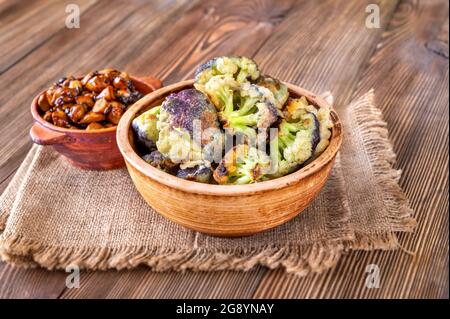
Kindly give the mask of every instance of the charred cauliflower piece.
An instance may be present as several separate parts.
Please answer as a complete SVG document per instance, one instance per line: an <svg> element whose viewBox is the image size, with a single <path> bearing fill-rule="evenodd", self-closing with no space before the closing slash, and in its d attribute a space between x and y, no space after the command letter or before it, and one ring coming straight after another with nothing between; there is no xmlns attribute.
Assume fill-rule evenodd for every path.
<svg viewBox="0 0 450 319"><path fill-rule="evenodd" d="M173 172L177 165L158 151L154 151L150 153L143 156L142 155L142 159L148 163L156 168L157 168L166 172Z"/></svg>
<svg viewBox="0 0 450 319"><path fill-rule="evenodd" d="M226 110L228 111L232 111L234 107L234 95L240 87L239 83L229 75L218 75L211 78L206 84L202 85L194 84L197 89L207 95L209 99L214 105L218 111Z"/></svg>
<svg viewBox="0 0 450 319"><path fill-rule="evenodd" d="M219 165L214 172L214 179L220 184L246 184L253 183L264 180L266 177L266 173L270 171L271 167L271 159L267 154L253 147L251 147L245 144L241 144L234 147L226 153Z"/></svg>
<svg viewBox="0 0 450 319"><path fill-rule="evenodd" d="M223 135L220 129L216 110L214 106L204 94L194 89L187 89L168 96L161 105L157 128L159 131L159 137L156 144L158 149L164 156L169 158L176 163L183 163L193 161L206 160L210 160L209 156L216 152L216 148L222 144ZM219 149L220 155L223 149Z"/></svg>
<svg viewBox="0 0 450 319"><path fill-rule="evenodd" d="M309 105L304 97L300 99L290 99L284 110L284 118L278 126L278 134L270 141L272 158L277 167L276 172L270 177L279 177L290 173L298 169L307 161L315 156L315 151L320 141L320 123L317 116L317 110L311 105Z"/></svg>
<svg viewBox="0 0 450 319"><path fill-rule="evenodd" d="M136 135L138 142L143 146L151 150L156 148L156 143L158 139L159 133L157 126L157 122L159 117L160 110L160 106L157 106L143 113L132 121L132 128Z"/></svg>
<svg viewBox="0 0 450 319"><path fill-rule="evenodd" d="M277 108L281 109L288 99L289 95L289 92L287 86L282 83L278 80L269 76L265 75L266 76L261 76L256 83L259 86L265 87L271 91L275 99Z"/></svg>
<svg viewBox="0 0 450 319"><path fill-rule="evenodd" d="M198 85L203 85L209 81L213 76L220 75L225 75L233 77L239 83L256 81L260 77L260 72L258 67L254 60L246 57L236 56L220 56L212 59L198 67L195 73L195 80Z"/></svg>
<svg viewBox="0 0 450 319"><path fill-rule="evenodd" d="M240 86L239 92L235 98L237 102L237 107L232 109L230 108L226 108L219 112L219 118L224 128L229 129L235 134L243 134L251 140L253 140L257 138L258 133L264 133L271 125L277 121L278 117L278 111L276 107L273 95L268 89L249 83L245 83Z"/></svg>
<svg viewBox="0 0 450 319"><path fill-rule="evenodd" d="M206 166L207 165L199 164L201 165L196 165L192 167L181 168L177 171L176 176L183 179L193 181L204 183L209 183L211 179L212 175L212 171L210 167Z"/></svg>
<svg viewBox="0 0 450 319"><path fill-rule="evenodd" d="M322 153L329 144L329 141L331 137L333 124L330 114L330 108L323 107L318 109L311 105L303 95L301 98L289 99L286 105L283 110L284 117L290 121L295 121L300 118L306 113L311 113L315 115L318 122L319 127L318 134L320 136L315 135L315 139L317 140L317 144L314 148L314 157L316 157Z"/></svg>

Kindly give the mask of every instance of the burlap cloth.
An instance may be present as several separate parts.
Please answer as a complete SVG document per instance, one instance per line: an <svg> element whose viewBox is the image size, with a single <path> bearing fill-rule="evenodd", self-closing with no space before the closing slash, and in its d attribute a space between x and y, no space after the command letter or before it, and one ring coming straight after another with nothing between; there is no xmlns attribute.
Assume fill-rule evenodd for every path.
<svg viewBox="0 0 450 319"><path fill-rule="evenodd" d="M49 269L62 268L74 264L87 269L131 268L143 264L157 271L172 269L216 270L229 269L247 270L259 264L272 268L283 266L287 271L302 275L312 271L319 272L335 265L344 250L351 249L394 249L398 247L395 232L411 231L414 225L409 206L398 184L400 172L392 168L395 156L387 136L386 124L381 118L381 113L373 104L373 92L368 92L340 112L345 132L344 143L330 178L322 192L309 208L290 222L271 230L253 236L231 239L212 237L186 229L165 219L149 207L135 189L126 169L99 172L81 170L71 167L50 147L33 146L26 158L0 200L0 256L5 261L24 266L41 266Z"/></svg>

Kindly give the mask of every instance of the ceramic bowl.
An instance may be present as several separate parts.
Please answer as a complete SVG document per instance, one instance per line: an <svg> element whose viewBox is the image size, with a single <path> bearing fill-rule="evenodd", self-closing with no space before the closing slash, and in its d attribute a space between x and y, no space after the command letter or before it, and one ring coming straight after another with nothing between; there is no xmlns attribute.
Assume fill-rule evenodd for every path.
<svg viewBox="0 0 450 319"><path fill-rule="evenodd" d="M325 184L342 141L343 132L341 123L336 112L332 109L331 114L334 125L329 146L318 158L294 173L272 180L246 185L213 185L184 180L153 167L140 158L135 150L134 137L131 127L132 120L141 113L159 104L168 94L193 87L193 80L188 80L165 87L148 95L129 108L122 117L117 129L117 139L119 148L125 160L127 168L136 188L148 204L165 217L181 225L200 232L217 236L234 237L254 234L275 227L292 219L305 209L318 194ZM289 83L285 83L289 88L291 96L306 96L310 103L318 107L331 107L319 96Z"/></svg>
<svg viewBox="0 0 450 319"><path fill-rule="evenodd" d="M114 127L90 131L69 129L56 126L44 120L38 111L38 106L37 102L39 97L43 92L42 92L34 98L31 107L31 112L34 120L34 124L30 130L30 137L33 142L40 145L52 145L54 149L62 155L69 162L73 165L80 168L101 170L112 169L124 166L124 160L117 146L116 139L116 134L117 126ZM161 87L161 83L158 79L151 77L130 77L133 83L138 91L144 94L147 94Z"/></svg>

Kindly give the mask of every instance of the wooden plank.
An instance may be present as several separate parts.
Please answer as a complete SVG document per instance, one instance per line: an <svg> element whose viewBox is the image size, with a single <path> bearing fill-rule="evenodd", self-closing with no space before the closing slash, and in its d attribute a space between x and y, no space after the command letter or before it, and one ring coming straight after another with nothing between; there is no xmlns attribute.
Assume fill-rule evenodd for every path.
<svg viewBox="0 0 450 319"><path fill-rule="evenodd" d="M113 271L101 272L93 272L84 276L82 273L79 289L67 289L61 297L66 298L155 298L163 299L170 298L241 298L247 296L251 296L259 283L261 276L266 272L261 267L254 271L245 273L233 271L193 272L178 273L174 272L158 273L152 272L142 267L134 270L117 272Z"/></svg>
<svg viewBox="0 0 450 319"><path fill-rule="evenodd" d="M7 1L0 6L0 43L3 43L0 47L0 75L35 49L47 41L59 30L65 28L65 21L67 14L65 11L67 5L75 2L70 0L58 1L60 2L37 0L30 1ZM97 1L95 0L80 0L76 2L79 7L82 14Z"/></svg>
<svg viewBox="0 0 450 319"><path fill-rule="evenodd" d="M397 166L403 170L401 185L410 199L418 220L418 226L414 234L403 234L399 236L400 244L407 250L415 252L413 256L400 251L390 252L353 252L341 259L338 266L328 273L304 278L288 277L288 285L281 284L284 275L279 272L271 273L264 278L254 297L283 297L295 298L312 297L339 298L448 298L448 102L448 60L442 55L427 49L424 44L436 37L436 33L449 28L441 25L448 22L448 3L444 1L403 1L397 10L366 70L359 74L360 80L355 96L366 92L373 87L376 93L377 104L383 109L398 156ZM381 281L379 289L369 289L365 287L366 274L365 267L373 262L380 267Z"/></svg>
<svg viewBox="0 0 450 319"><path fill-rule="evenodd" d="M4 299L19 298L31 298L35 299L44 298L58 298L64 286L66 275L64 272L53 272L50 276L48 272L41 269L27 269L9 266L2 263L0 263L0 298Z"/></svg>

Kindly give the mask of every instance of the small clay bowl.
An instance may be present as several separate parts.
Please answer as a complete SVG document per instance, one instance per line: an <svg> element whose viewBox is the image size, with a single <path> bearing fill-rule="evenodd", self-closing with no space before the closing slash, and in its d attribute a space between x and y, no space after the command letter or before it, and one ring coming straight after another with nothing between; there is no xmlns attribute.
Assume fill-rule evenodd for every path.
<svg viewBox="0 0 450 319"><path fill-rule="evenodd" d="M63 128L54 125L44 120L39 113L37 101L39 97L43 92L34 98L31 107L31 112L34 120L34 124L30 130L30 136L33 142L40 145L52 145L54 149L62 155L69 162L73 165L80 168L85 169L104 170L118 168L124 166L124 160L117 146L116 139L116 134L117 126L103 129L88 131ZM161 81L152 77L130 77L137 90L143 94L147 94L161 87Z"/></svg>
<svg viewBox="0 0 450 319"><path fill-rule="evenodd" d="M307 207L318 194L325 184L342 141L343 133L341 123L336 113L332 108L331 115L334 125L329 146L318 158L296 172L276 179L248 185L213 185L184 180L153 167L140 158L135 149L135 143L131 127L131 122L136 116L158 104L170 93L193 87L193 80L188 80L171 85L151 93L133 105L122 117L118 126L117 135L118 146L124 157L130 175L137 189L149 205L162 215L178 224L203 233L226 237L234 237L254 234L274 227L284 223L295 217ZM284 83L288 86L291 96L297 97L303 95L314 105L318 107L331 107L320 97L308 91L288 83Z"/></svg>

